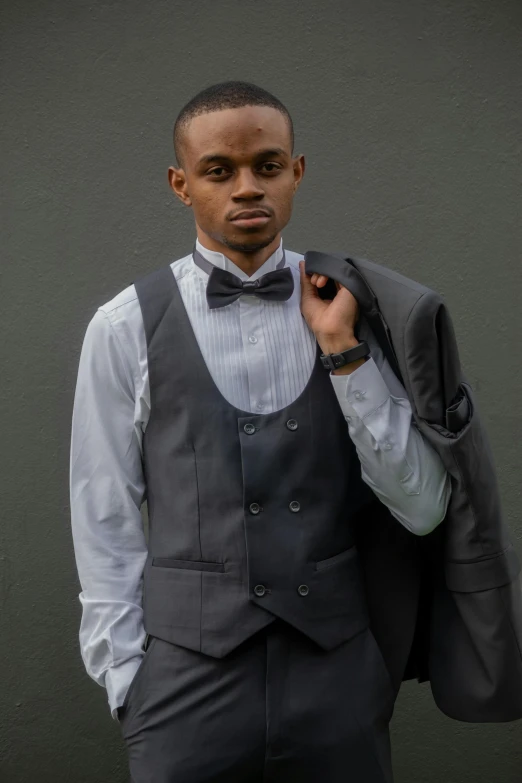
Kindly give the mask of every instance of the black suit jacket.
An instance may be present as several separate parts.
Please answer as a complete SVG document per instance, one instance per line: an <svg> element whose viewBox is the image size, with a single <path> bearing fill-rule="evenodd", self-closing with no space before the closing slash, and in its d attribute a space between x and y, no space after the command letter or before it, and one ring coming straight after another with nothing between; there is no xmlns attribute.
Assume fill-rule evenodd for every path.
<svg viewBox="0 0 522 783"><path fill-rule="evenodd" d="M306 273L319 272L345 285L359 301L360 318L365 318L409 397L415 425L440 456L451 478L452 493L445 519L434 532L424 537L414 536L397 523L384 505L376 501L374 514L358 532L358 543L363 563L372 627L395 682L408 678L429 679L436 704L448 716L468 722L507 721L522 718L522 595L519 563L502 514L498 483L488 437L480 418L473 390L462 373L452 322L443 298L436 292L392 270L366 260L309 251L305 256ZM321 294L329 298L336 292L325 288Z"/></svg>

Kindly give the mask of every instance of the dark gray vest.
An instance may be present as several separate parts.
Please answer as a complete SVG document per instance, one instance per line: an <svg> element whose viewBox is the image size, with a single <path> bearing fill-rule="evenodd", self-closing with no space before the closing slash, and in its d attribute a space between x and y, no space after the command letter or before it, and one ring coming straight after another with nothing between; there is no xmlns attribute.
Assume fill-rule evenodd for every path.
<svg viewBox="0 0 522 783"><path fill-rule="evenodd" d="M359 461L328 375L317 357L309 382L299 397L285 409L261 416L237 409L224 398L213 381L199 347L170 265L135 281L146 332L151 403L151 415L142 440L149 519L149 551L144 574L144 624L147 632L170 642L220 658L278 616L329 650L368 626L368 616L357 551L354 545L354 528L375 497L361 478Z"/></svg>

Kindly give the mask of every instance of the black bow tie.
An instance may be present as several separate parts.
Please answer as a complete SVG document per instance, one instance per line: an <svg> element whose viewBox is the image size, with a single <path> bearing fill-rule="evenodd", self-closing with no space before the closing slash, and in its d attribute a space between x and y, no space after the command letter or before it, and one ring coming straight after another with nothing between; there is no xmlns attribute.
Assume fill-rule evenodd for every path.
<svg viewBox="0 0 522 783"><path fill-rule="evenodd" d="M209 274L206 293L209 310L229 305L243 294L254 295L269 301L287 301L294 291L294 280L290 268L284 267L285 259L284 252L282 259L277 266L276 270L267 273L253 281L248 280L243 281L232 273L215 266L205 259L195 248L193 254L194 263Z"/></svg>

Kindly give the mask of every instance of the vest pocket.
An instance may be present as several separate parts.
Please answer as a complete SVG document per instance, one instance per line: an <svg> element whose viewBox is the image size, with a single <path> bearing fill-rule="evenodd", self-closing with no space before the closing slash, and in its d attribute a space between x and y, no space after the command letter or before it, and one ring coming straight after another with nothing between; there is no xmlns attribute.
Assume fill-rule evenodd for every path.
<svg viewBox="0 0 522 783"><path fill-rule="evenodd" d="M147 565L144 572L143 605L146 630L153 636L177 645L198 651L202 650L202 638L217 636L221 639L228 634L234 635L235 610L243 594L242 585L233 571L233 563L229 563L226 571L223 563L210 563L198 561L180 561L166 557L167 566ZM165 559L159 558L160 564Z"/></svg>
<svg viewBox="0 0 522 783"><path fill-rule="evenodd" d="M323 570L356 557L357 553L357 550L355 546L353 546L348 549L341 552L333 556L316 562L315 566L315 570L318 571Z"/></svg>
<svg viewBox="0 0 522 783"><path fill-rule="evenodd" d="M200 571L219 572L224 572L225 570L224 563L201 561L180 560L169 558L161 558L157 557L152 559L152 566L155 567L180 569Z"/></svg>

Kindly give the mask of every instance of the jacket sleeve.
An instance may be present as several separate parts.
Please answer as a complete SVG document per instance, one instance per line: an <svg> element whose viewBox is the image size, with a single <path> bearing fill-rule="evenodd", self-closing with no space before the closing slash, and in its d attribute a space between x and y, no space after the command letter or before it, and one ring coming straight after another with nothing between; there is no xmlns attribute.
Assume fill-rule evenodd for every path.
<svg viewBox="0 0 522 783"><path fill-rule="evenodd" d="M467 560L495 555L505 551L509 544L508 532L503 519L497 476L489 440L480 416L475 395L461 369L457 345L451 318L442 297L433 291L421 296L410 314L404 336L405 365L407 369L406 383L414 417L420 430L438 453L452 479L452 496L448 509L448 515L458 514L458 524L448 526L447 555L453 560ZM512 578L512 568L507 568L506 577Z"/></svg>
<svg viewBox="0 0 522 783"><path fill-rule="evenodd" d="M437 451L451 476L452 491L444 525L443 554L434 561L429 664L429 678L436 703L443 712L453 718L470 722L512 721L522 717L522 594L519 574L520 564L503 517L500 494L491 446L479 413L475 395L461 370L453 327L445 304L437 294L430 292L420 298L410 314L404 336L406 379L415 419L420 430Z"/></svg>

